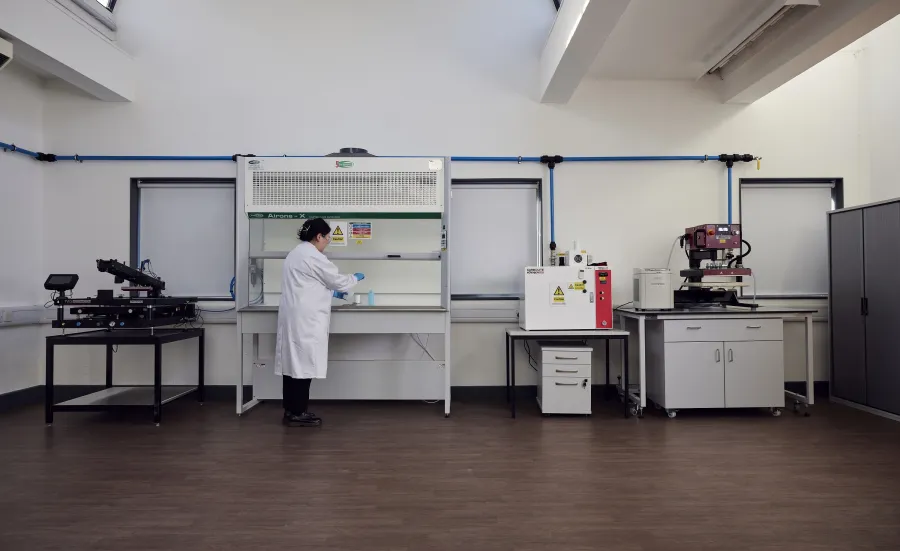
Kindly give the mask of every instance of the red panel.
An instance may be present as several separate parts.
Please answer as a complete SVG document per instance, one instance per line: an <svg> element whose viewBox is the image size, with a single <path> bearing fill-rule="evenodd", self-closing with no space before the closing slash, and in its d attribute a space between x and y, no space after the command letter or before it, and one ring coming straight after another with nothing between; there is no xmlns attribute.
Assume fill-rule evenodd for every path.
<svg viewBox="0 0 900 551"><path fill-rule="evenodd" d="M607 268L595 268L595 283L596 327L599 329L613 329L613 307L611 270Z"/></svg>

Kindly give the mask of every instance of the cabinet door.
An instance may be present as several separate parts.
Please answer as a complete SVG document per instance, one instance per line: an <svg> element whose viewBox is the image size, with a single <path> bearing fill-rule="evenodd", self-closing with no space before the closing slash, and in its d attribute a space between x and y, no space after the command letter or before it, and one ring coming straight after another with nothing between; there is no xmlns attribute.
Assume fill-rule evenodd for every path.
<svg viewBox="0 0 900 551"><path fill-rule="evenodd" d="M900 333L900 285L897 280L900 273L900 202L863 209L864 229L865 291L868 307L868 312L865 321L867 405L900 415L900 363L897 348L897 340Z"/></svg>
<svg viewBox="0 0 900 551"><path fill-rule="evenodd" d="M863 221L863 210L855 210L831 215L829 221L830 249L830 292L832 360L831 391L834 396L862 404L866 404L866 331L861 302L864 296Z"/></svg>
<svg viewBox="0 0 900 551"><path fill-rule="evenodd" d="M721 408L725 407L724 388L724 358L721 342L680 342L676 343L665 343L664 397L659 404L668 409Z"/></svg>
<svg viewBox="0 0 900 551"><path fill-rule="evenodd" d="M724 342L725 362L725 407L731 408L754 407L784 407L784 361L782 341L744 341L744 342Z"/></svg>

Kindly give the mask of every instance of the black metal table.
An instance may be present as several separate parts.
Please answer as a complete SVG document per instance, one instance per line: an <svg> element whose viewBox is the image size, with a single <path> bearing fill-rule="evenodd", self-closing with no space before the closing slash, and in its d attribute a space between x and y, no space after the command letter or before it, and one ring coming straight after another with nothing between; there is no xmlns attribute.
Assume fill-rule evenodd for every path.
<svg viewBox="0 0 900 551"><path fill-rule="evenodd" d="M609 330L576 330L554 331L528 331L520 329L506 329L506 396L511 408L511 417L516 418L515 341L538 340L551 340L555 342L578 342L586 340L604 340L606 344L606 383L609 384L609 367L610 363L609 350L609 341L614 340L621 340L623 348L623 383L625 391L623 395L624 415L627 419L630 415L630 402L628 374L629 368L629 359L628 344L629 332L615 329Z"/></svg>
<svg viewBox="0 0 900 551"><path fill-rule="evenodd" d="M48 425L52 424L54 411L105 411L122 408L152 408L154 422L158 425L161 420L162 405L192 393L197 392L199 402L204 402L204 358L205 330L201 328L178 329L171 328L99 330L49 336L46 338L45 420ZM106 347L106 382L105 389L59 403L54 402L54 348L59 345L101 345ZM152 345L154 352L154 382L152 386L113 386L113 347L119 345ZM162 386L162 345L193 338L198 338L198 386Z"/></svg>

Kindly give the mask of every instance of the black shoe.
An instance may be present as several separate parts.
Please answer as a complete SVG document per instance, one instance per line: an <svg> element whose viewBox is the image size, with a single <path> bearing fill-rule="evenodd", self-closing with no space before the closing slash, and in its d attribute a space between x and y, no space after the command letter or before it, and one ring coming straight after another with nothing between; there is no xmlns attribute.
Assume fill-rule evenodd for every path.
<svg viewBox="0 0 900 551"><path fill-rule="evenodd" d="M282 422L287 426L294 427L316 427L321 426L321 419L315 417L308 413L304 413L299 415L292 414L285 412Z"/></svg>
<svg viewBox="0 0 900 551"><path fill-rule="evenodd" d="M307 415L314 419L322 421L321 420L321 418L312 412L306 412Z"/></svg>

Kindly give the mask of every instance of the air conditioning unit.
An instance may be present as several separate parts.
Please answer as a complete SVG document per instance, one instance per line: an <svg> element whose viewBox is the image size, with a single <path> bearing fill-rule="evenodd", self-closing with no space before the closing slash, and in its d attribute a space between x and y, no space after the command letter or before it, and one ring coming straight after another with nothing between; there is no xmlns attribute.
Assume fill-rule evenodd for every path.
<svg viewBox="0 0 900 551"><path fill-rule="evenodd" d="M13 57L13 44L7 41L0 38L0 71L4 68L12 61Z"/></svg>
<svg viewBox="0 0 900 551"><path fill-rule="evenodd" d="M724 67L747 48L761 39L787 17L796 21L796 17L801 17L810 11L820 6L820 0L772 0L751 17L750 21L735 32L730 40L718 48L706 58L708 68L705 74L712 74Z"/></svg>

